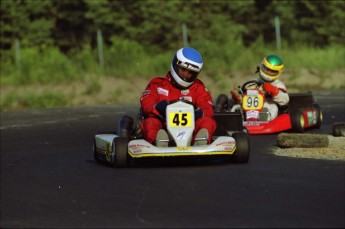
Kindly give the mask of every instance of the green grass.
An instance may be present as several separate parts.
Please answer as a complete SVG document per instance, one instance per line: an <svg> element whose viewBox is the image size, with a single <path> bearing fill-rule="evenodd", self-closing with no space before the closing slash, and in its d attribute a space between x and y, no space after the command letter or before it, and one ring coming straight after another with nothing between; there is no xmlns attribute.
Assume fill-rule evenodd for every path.
<svg viewBox="0 0 345 229"><path fill-rule="evenodd" d="M100 92L102 88L102 86L97 78L93 78L91 82L88 85L86 90L85 90L84 94L88 95L92 95L96 94Z"/></svg>
<svg viewBox="0 0 345 229"><path fill-rule="evenodd" d="M45 91L41 93L35 93L31 92L27 93L23 93L19 95L14 91L7 94L1 101L1 111L9 110L14 109L45 108L62 107L68 105L68 101L67 97L63 94L57 92Z"/></svg>
<svg viewBox="0 0 345 229"><path fill-rule="evenodd" d="M14 52L2 53L0 73L1 87L9 85L15 86L44 84L51 85L82 81L87 78L92 79L84 93L91 96L98 93L103 89L99 81L99 77L109 77L125 79L130 82L138 77L149 79L155 76L163 76L170 68L170 62L176 50L169 50L160 53L154 52L148 48L144 48L140 44L114 37L112 42L116 45L104 48L104 67L100 66L98 59L97 50L93 50L89 47L84 47L82 51L65 56L58 50L54 48L48 48L44 50L38 50L30 48L21 48L20 53L20 63L15 61ZM197 48L202 53L204 60L203 74L211 78L216 85L227 91L229 85L222 84L224 77L230 77L237 72L253 75L257 65L259 65L265 55L273 53L281 55L286 69L290 71L290 80L301 76L293 73L300 69L308 69L322 74L326 72L329 74L334 71L345 70L345 50L343 46L333 46L322 49L300 45L295 47L286 47L278 52L273 45L256 44L252 47L244 47L240 44L234 44L230 42L223 44L218 44L211 41L199 42L189 46ZM44 108L68 105L67 95L51 91L47 91L40 94L36 92L19 94L14 91L1 96L1 111L15 107L34 108ZM121 90L113 91L114 98L126 92Z"/></svg>
<svg viewBox="0 0 345 229"><path fill-rule="evenodd" d="M99 64L97 50L93 50L89 47L85 47L81 52L72 54L66 56L55 49L48 49L40 51L30 48L22 49L20 53L20 64L16 64L14 58L7 55L6 58L1 57L1 85L20 85L40 83L44 84L70 82L82 79L89 75L102 76L106 76L129 79L139 77L150 78L155 75L165 74L170 67L170 62L176 50L170 50L163 53L152 53L136 43L131 42L114 38L114 46L105 48L104 53L104 69ZM287 48L277 52L274 47L261 45L262 46L246 48L238 44L234 46L230 43L222 45L216 44L209 41L199 49L203 56L204 60L204 72L210 77L217 81L230 72L242 71L243 72L253 73L256 67L262 60L265 55L272 53L276 53L282 56L286 69L299 69L303 68L314 69L322 72L329 71L334 71L338 69L344 69L345 47L333 46L323 49L304 46ZM95 89L90 88L90 94Z"/></svg>
<svg viewBox="0 0 345 229"><path fill-rule="evenodd" d="M284 50L282 53L282 57L284 58L285 64L288 68L297 69L303 68L310 69L314 69L322 72L331 71L335 71L339 69L345 69L345 48L341 46L333 46L323 49L303 46L301 47L296 47L289 50Z"/></svg>

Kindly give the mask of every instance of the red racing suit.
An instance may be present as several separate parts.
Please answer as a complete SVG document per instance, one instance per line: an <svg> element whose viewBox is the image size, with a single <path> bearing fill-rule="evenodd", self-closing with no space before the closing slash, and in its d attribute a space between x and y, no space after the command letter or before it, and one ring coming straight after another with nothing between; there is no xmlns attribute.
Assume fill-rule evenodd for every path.
<svg viewBox="0 0 345 229"><path fill-rule="evenodd" d="M193 135L193 139L198 131L205 127L208 131L209 137L208 142L210 143L214 132L216 128L216 123L213 117L214 113L213 108L213 103L211 95L204 85L203 82L198 79L187 89L181 89L174 86L172 82L173 80L169 71L165 78L158 77L151 80L140 98L141 108L145 118L144 119L141 124L141 130L146 141L153 143L155 140L159 130L166 127L163 121L157 117L155 108L154 108L157 103L163 100L171 101L181 99L188 100L203 110L203 116L195 121L195 129Z"/></svg>

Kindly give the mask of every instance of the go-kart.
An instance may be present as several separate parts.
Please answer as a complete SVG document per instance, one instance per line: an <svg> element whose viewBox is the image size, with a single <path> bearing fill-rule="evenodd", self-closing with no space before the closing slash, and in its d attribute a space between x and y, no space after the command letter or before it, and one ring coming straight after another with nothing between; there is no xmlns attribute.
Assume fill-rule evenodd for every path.
<svg viewBox="0 0 345 229"><path fill-rule="evenodd" d="M140 111L133 129L134 120L131 116L125 115L121 116L116 131L112 133L108 133L96 134L94 138L94 157L96 161L109 163L115 167L128 167L132 159L151 158L188 157L197 157L222 155L237 163L248 163L250 152L249 136L244 130L241 115L228 114L215 116L216 122L222 122L225 118L234 120L228 125L219 125L213 136L211 144L202 145L192 144L192 138L195 125L194 116L194 112L195 106L189 102L184 100L179 100L168 103L165 120L169 137L169 142L168 146L159 146L149 143L144 139L140 130L140 123L144 119ZM195 139L195 142L199 141L204 139Z"/></svg>
<svg viewBox="0 0 345 229"><path fill-rule="evenodd" d="M277 117L271 121L269 118L269 112L264 106L265 96L260 89L263 84L259 81L253 80L247 82L241 86L239 86L239 92L242 97L242 104L236 105L232 100L228 100L228 96L224 94L220 94L217 98L215 105L215 112L233 112L236 110L242 114L243 118L243 124L250 134L271 134L286 131L301 133L305 131L308 128L320 128L323 119L323 115L320 106L314 102L313 96L311 92L305 93L295 93L289 94L289 103L285 106L279 106L279 112Z"/></svg>

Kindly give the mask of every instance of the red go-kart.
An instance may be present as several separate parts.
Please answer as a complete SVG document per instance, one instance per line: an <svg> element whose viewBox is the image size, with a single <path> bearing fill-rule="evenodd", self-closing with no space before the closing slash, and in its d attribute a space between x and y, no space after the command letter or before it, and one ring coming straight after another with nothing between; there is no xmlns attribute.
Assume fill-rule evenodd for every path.
<svg viewBox="0 0 345 229"><path fill-rule="evenodd" d="M222 114L224 115L228 112L232 113L235 112L241 112L243 120L243 124L246 128L249 134L269 134L287 131L302 133L306 128L320 128L323 118L322 112L320 106L315 103L313 96L311 92L305 93L295 93L289 94L290 99L288 105L279 107L279 113L277 117L269 122L269 115L268 110L264 107L265 95L259 90L263 83L253 80L253 81L249 81L240 87L240 93L242 96L242 104L235 105L232 100L228 101L228 96L224 94L219 95L216 101L215 108L215 112L218 116ZM238 107L238 109L234 109L234 105Z"/></svg>

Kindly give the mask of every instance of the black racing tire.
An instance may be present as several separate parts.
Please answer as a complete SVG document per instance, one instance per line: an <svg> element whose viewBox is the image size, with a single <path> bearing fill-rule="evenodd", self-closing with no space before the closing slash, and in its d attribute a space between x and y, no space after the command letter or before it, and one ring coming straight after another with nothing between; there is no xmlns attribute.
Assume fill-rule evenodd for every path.
<svg viewBox="0 0 345 229"><path fill-rule="evenodd" d="M233 155L233 158L234 162L239 163L246 163L249 161L250 155L250 143L248 134L247 134L243 132L236 132L232 134L232 136L236 142L236 149Z"/></svg>
<svg viewBox="0 0 345 229"><path fill-rule="evenodd" d="M243 131L245 134L249 134L248 128L244 126L243 127Z"/></svg>
<svg viewBox="0 0 345 229"><path fill-rule="evenodd" d="M127 115L123 115L119 120L117 131L117 134L121 137L125 137L129 138L132 135L133 131L133 124L134 122L132 117Z"/></svg>
<svg viewBox="0 0 345 229"><path fill-rule="evenodd" d="M345 122L336 122L333 124L332 131L333 136L338 137L345 137Z"/></svg>
<svg viewBox="0 0 345 229"><path fill-rule="evenodd" d="M228 109L228 105L229 99L227 95L225 94L220 94L217 98L215 106L215 109L213 109L217 112L221 112Z"/></svg>
<svg viewBox="0 0 345 229"><path fill-rule="evenodd" d="M96 146L96 141L94 138L93 146L94 158L97 163L101 162L100 161L100 160L97 155Z"/></svg>
<svg viewBox="0 0 345 229"><path fill-rule="evenodd" d="M304 127L305 121L302 110L298 109L299 110L292 111L290 115L292 130L292 132L303 133L304 131Z"/></svg>
<svg viewBox="0 0 345 229"><path fill-rule="evenodd" d="M319 105L317 104L313 104L314 109L316 110L317 122L315 128L319 129L321 127L323 120L323 114L321 109Z"/></svg>
<svg viewBox="0 0 345 229"><path fill-rule="evenodd" d="M127 167L128 163L128 147L129 139L126 137L118 137L113 140L112 149L113 153L115 154L114 157L114 167L120 168Z"/></svg>

